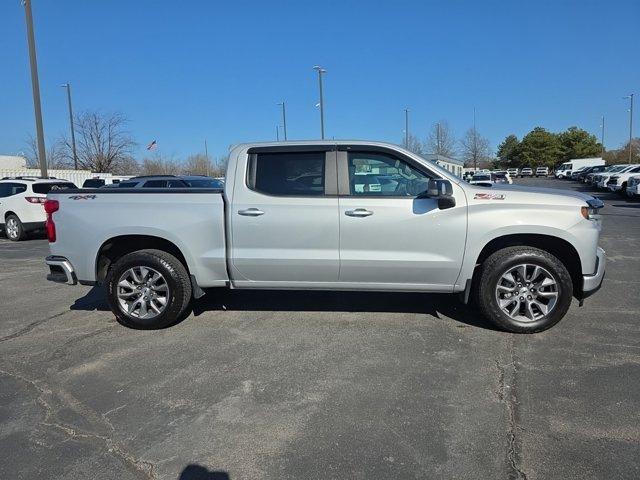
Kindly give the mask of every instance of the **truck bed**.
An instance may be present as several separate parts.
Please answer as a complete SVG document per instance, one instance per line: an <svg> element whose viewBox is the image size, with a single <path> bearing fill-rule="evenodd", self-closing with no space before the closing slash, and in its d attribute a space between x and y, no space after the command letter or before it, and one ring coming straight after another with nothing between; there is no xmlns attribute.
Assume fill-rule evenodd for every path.
<svg viewBox="0 0 640 480"><path fill-rule="evenodd" d="M52 255L66 257L72 264L80 283L92 283L96 281L96 258L102 247L111 240L121 236L134 237L156 237L171 242L183 253L190 272L201 287L221 286L227 284L225 222L223 190L188 188L183 189L102 188L98 189L80 189L49 193L48 198L60 201L59 210L52 215L56 227L57 241L50 244Z"/></svg>

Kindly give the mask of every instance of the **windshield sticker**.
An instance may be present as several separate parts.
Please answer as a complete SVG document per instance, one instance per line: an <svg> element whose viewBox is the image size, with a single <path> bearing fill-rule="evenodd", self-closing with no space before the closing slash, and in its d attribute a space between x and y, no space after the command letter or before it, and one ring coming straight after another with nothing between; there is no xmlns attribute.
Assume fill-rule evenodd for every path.
<svg viewBox="0 0 640 480"><path fill-rule="evenodd" d="M483 200L503 200L507 197L503 194L487 193L476 193L474 197L474 199Z"/></svg>

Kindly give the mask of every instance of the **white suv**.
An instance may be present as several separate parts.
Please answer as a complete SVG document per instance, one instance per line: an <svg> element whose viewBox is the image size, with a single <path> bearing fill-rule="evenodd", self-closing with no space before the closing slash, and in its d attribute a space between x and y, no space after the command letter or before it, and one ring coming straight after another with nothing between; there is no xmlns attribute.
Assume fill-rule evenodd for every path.
<svg viewBox="0 0 640 480"><path fill-rule="evenodd" d="M34 177L16 177L10 178L6 177L0 180L0 228L4 230L7 237L13 241L23 240L29 232L43 229L45 224L46 216L43 205L48 192L54 190L77 188L74 184L68 181L51 178L45 179Z"/></svg>

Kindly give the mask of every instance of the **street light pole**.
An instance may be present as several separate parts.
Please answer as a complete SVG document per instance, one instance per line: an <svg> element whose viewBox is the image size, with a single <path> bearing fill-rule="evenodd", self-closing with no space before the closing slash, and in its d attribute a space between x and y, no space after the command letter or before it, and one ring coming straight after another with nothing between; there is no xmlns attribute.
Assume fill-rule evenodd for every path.
<svg viewBox="0 0 640 480"><path fill-rule="evenodd" d="M605 149L604 145L605 131L605 119L604 115L602 115L601 120L601 147L602 145L601 152L601 156L605 155L604 154Z"/></svg>
<svg viewBox="0 0 640 480"><path fill-rule="evenodd" d="M321 139L324 139L324 109L323 92L323 88L322 75L327 71L321 67L316 65L312 68L318 72L319 90L319 97L320 117L321 135Z"/></svg>
<svg viewBox="0 0 640 480"><path fill-rule="evenodd" d="M629 118L629 156L628 163L631 163L632 159L632 139L633 117L633 105L634 95L632 92L631 94L623 98L631 100L630 101Z"/></svg>
<svg viewBox="0 0 640 480"><path fill-rule="evenodd" d="M285 102L283 99L282 103L277 104L282 107L282 115L283 129L284 139L286 142L287 138L287 134L286 117L286 111Z"/></svg>
<svg viewBox="0 0 640 480"><path fill-rule="evenodd" d="M38 152L41 174L42 177L48 177L46 154L43 129L39 83L37 67L37 63L33 19L30 0L23 0L23 4L25 9L27 33L28 41L33 98L35 115Z"/></svg>
<svg viewBox="0 0 640 480"><path fill-rule="evenodd" d="M71 91L71 86L69 82L60 86L67 89L68 106L71 134L72 150L74 162L74 166L75 170L78 170L78 161L76 149L76 145L74 129L73 113L72 108Z"/></svg>
<svg viewBox="0 0 640 480"><path fill-rule="evenodd" d="M409 149L409 110L410 109L406 108L404 109L405 115L405 148Z"/></svg>

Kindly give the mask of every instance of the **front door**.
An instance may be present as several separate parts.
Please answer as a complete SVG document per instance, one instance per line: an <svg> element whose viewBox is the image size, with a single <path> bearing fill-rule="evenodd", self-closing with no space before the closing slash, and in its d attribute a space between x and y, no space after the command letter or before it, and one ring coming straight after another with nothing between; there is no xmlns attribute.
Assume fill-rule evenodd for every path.
<svg viewBox="0 0 640 480"><path fill-rule="evenodd" d="M466 201L460 188L454 185L456 207L440 210L436 198L417 198L418 194L426 190L429 178L437 175L424 166L386 151L356 151L355 145L352 150L338 152L338 166L340 190L340 282L368 284L374 289L378 283L381 288L424 289L450 291L456 280L462 264L466 233Z"/></svg>
<svg viewBox="0 0 640 480"><path fill-rule="evenodd" d="M255 149L249 155L246 164L246 175L237 174L231 212L231 254L235 283L244 287L294 287L326 282L330 283L338 281L339 261L339 232L336 166L336 153L332 147L306 151L288 150L284 147L279 151Z"/></svg>

